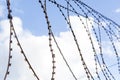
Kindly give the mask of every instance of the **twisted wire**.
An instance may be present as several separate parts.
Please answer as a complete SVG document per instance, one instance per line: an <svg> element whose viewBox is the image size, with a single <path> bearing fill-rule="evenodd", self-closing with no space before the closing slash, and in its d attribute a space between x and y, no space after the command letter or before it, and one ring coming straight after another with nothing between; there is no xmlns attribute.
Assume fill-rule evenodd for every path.
<svg viewBox="0 0 120 80"><path fill-rule="evenodd" d="M118 54L117 49L113 40L113 39L112 35L110 36L110 34L112 34L114 35L118 42L120 42L119 39L119 38L115 33L110 26L111 23L107 24L109 23L106 23L107 27L108 25L109 31L106 29L104 30L108 31L109 35L108 36L112 37L111 38L110 42L111 41L113 42L111 42L113 46L113 50L114 49L116 56L117 60L118 64L117 62L118 66L118 71L120 71L120 59ZM110 72L107 66L106 67L108 71L109 72ZM100 19L103 19L101 20L105 22L103 18ZM113 77L112 74L112 73L109 74ZM111 31L111 32L110 33L110 31ZM114 79L115 78L113 78L113 79Z"/></svg>
<svg viewBox="0 0 120 80"><path fill-rule="evenodd" d="M64 56L58 44L52 31L52 29L50 29L51 34L57 47L62 57L70 71L73 76L75 80L77 80L76 76L75 75L70 67L70 66ZM49 23L50 23L48 20L49 19L46 19L47 21L47 24L50 25L51 24L48 24ZM42 6L41 6L42 8L44 7ZM41 3L41 2L40 1L40 3ZM43 10L43 12L44 12L44 11ZM46 14L46 16L47 16L47 15ZM45 16L45 18L46 18L46 17Z"/></svg>
<svg viewBox="0 0 120 80"><path fill-rule="evenodd" d="M11 47L12 42L12 38L13 32L12 34L13 25L14 24L10 24L10 31L9 44L9 54L8 61L7 68L4 78L4 80L6 80L7 77L10 73L9 68L10 70L12 56L11 52L12 50L12 45ZM8 18L10 22L11 23L12 22L12 18L11 13L12 12L10 8L10 1L8 0L6 0L8 12Z"/></svg>
<svg viewBox="0 0 120 80"><path fill-rule="evenodd" d="M117 62L118 66L118 70L120 73L120 61L117 49L113 40L113 37L109 34L111 34L110 31L107 30L104 25L102 25L101 21L100 24L105 31L110 41L114 51L117 59L118 64ZM109 29L111 29L110 26ZM105 66L107 67L106 64ZM117 40L118 40L118 39L117 38Z"/></svg>
<svg viewBox="0 0 120 80"><path fill-rule="evenodd" d="M97 17L92 13L95 13L98 17L99 15L99 21L102 17L103 18L110 22L112 25L112 23L117 26L112 26L119 31L117 32L120 32L120 25L117 24L117 23L110 19L106 17L100 13L96 11L95 10L84 3L78 0L74 0L76 1L82 5L87 11L88 9L88 13L89 11L96 19ZM116 36L115 33L114 36ZM101 20L104 21L103 19ZM106 22L106 24L107 24L107 23ZM118 39L119 39L119 38L118 37Z"/></svg>
<svg viewBox="0 0 120 80"><path fill-rule="evenodd" d="M87 66L82 55L78 42L73 30L71 25L69 21L67 19L65 15L59 6L59 5L56 6L60 9L59 10L67 23L69 26L73 35L74 39L75 42L79 52L83 66L87 76L88 80L90 80L90 77L94 80L94 79ZM56 4L55 0L53 1L51 2L55 4ZM50 1L52 0L48 0Z"/></svg>
<svg viewBox="0 0 120 80"><path fill-rule="evenodd" d="M52 31L50 32L52 32L52 36L57 47L62 57L66 64L68 68L75 80L78 80L71 68L63 54L62 50L61 50L57 41L56 40L54 35Z"/></svg>
<svg viewBox="0 0 120 80"><path fill-rule="evenodd" d="M99 45L99 48L100 48L100 54L102 59L102 63L104 64L107 70L107 71L105 69L101 71L103 72L103 75L106 77L106 80L107 80L107 77L110 79L110 76L112 76L112 78L115 80L115 78L114 77L113 74L110 72L110 70L107 68L105 61L104 61L103 54L102 54L102 46L98 38L96 31L95 31L95 28L92 25L93 31L97 39ZM49 0L51 2L60 7L77 14L78 15L78 12L77 11L75 11L75 9L73 9L73 7L71 6L70 7L72 7L72 9L69 9L69 8L61 6L59 3L56 2L56 1ZM91 11L86 8L84 8L88 10L88 13L91 13L95 17L95 19L97 19L98 22L94 22L99 25L100 21L95 15L92 13L93 9L91 8L90 9L92 9ZM108 32L113 35L117 38L118 41L119 37L117 37L117 35L114 33L114 31L110 30L110 28L109 29L110 31ZM84 10L81 8L83 13L84 13L85 16L87 15L86 12L84 12ZM101 65L100 62L98 61L100 66ZM111 75L109 76L108 73ZM98 15L98 16L101 16L101 15ZM88 20L90 20L89 17ZM110 21L112 21L114 23L111 19ZM117 58L118 59L119 56ZM98 13L95 13L98 14ZM96 66L97 66L97 63ZM116 27L115 27L117 29ZM98 57L97 58L98 59ZM101 68L102 69L102 67ZM96 69L98 69L96 68ZM107 71L109 71L107 72ZM72 9L73 9L73 10ZM87 17L86 17L87 18ZM116 25L116 24L115 24ZM107 29L106 29L107 30ZM111 32L110 31L111 31ZM94 47L94 46L93 46ZM94 49L94 48L93 48ZM119 63L118 63L119 64ZM106 77L107 76L107 77ZM99 78L99 77L98 78Z"/></svg>
<svg viewBox="0 0 120 80"><path fill-rule="evenodd" d="M119 29L120 27L120 25L118 24L114 21L100 13L86 4L84 3L80 0L75 0L80 3L80 4L85 6L91 10L92 10L92 12L96 13L96 14L101 16L105 19L111 22L117 26Z"/></svg>
<svg viewBox="0 0 120 80"><path fill-rule="evenodd" d="M109 74L111 75L114 80L116 79L114 77L106 65L104 61L103 54L101 54L102 59L103 63L107 69ZM110 31L114 32L113 31L113 29L112 31L110 27L109 26ZM114 35L118 40L118 38L114 33ZM96 18L94 14L92 14L96 19L97 17ZM108 75L108 74L106 75L110 78ZM90 10L87 11L90 12ZM102 21L104 21L103 18ZM86 7L85 9L87 9ZM82 5L82 4L81 3L81 5ZM99 23L99 20L98 21ZM101 23L101 22L100 21L100 23ZM95 33L95 35L96 35L96 34ZM105 72L106 72L106 71L105 70Z"/></svg>
<svg viewBox="0 0 120 80"><path fill-rule="evenodd" d="M98 60L100 67L101 65L97 55L93 42L92 37L91 37L88 25L87 18L92 26L94 33L96 36L97 38L98 36L97 37L96 32L94 26L92 24L90 19L87 14L89 13L87 13L81 8L79 4L77 4L77 2L73 0L72 0L82 11L84 14L85 16L86 14L86 27L85 24L83 24L85 29L86 29L86 31L90 40L92 47L92 49L94 53L95 67L97 76L99 80L101 80L101 79L98 73L97 63L97 59Z"/></svg>
<svg viewBox="0 0 120 80"><path fill-rule="evenodd" d="M69 10L68 10L69 9L69 5L71 6L70 4L69 1L66 1L67 2L67 8L68 8L67 10L67 17L68 17L68 21L67 21L68 24L74 37L74 39L79 47L74 31L73 30L70 22L70 17L69 17ZM84 68L86 72L86 73L88 80L90 80L90 77L88 72L87 69ZM67 18L65 17L64 13L62 12L62 15L65 17L65 20L67 20ZM85 62L83 61L83 66L86 66L84 65ZM62 10L61 10L62 11Z"/></svg>
<svg viewBox="0 0 120 80"><path fill-rule="evenodd" d="M97 58L100 66L101 66L100 62L97 56L93 43L92 38L91 38L89 30L87 30L87 28L81 18L80 20L84 26L85 30L86 28L86 32L87 32L92 45L92 48L94 53L95 61L96 69L96 73L99 79L100 79L100 77L97 70L97 65L96 58ZM82 9L82 13L83 11L86 16L87 16L87 15L81 7L80 8ZM90 21L89 17L85 17L88 18L89 22ZM78 17L80 16L78 15L77 13ZM92 27L93 29L93 24ZM102 70L102 67L101 68ZM104 75L104 72L103 73ZM105 77L106 77L106 76L105 75Z"/></svg>
<svg viewBox="0 0 120 80"><path fill-rule="evenodd" d="M120 61L117 49L116 48L115 44L113 40L112 36L110 36L110 34L106 31L107 34L111 42L113 48L116 55L117 60L118 64L118 69L120 72ZM106 30L105 27L104 29Z"/></svg>
<svg viewBox="0 0 120 80"><path fill-rule="evenodd" d="M41 0L39 0L39 2L41 6L42 10L43 8L43 13L44 13L47 24L48 28L49 42L50 51L52 56L52 75L51 80L55 80L55 76L54 78L55 74L55 67L56 69L55 62L56 62L55 59L55 55L53 51L52 42L52 36L51 27L48 17L46 7L46 1L44 1L44 6Z"/></svg>
<svg viewBox="0 0 120 80"><path fill-rule="evenodd" d="M110 22L110 23L105 22L104 18L102 16L99 16L99 21L101 19L103 22L106 23L106 25L108 27L108 29L105 29L118 40L118 42L120 42L119 38L120 39L119 35L115 34L115 33L110 26L113 24ZM116 28L114 25L113 27L115 28L117 31L120 32L119 29ZM101 23L102 24L102 23ZM109 29L109 30L108 30Z"/></svg>
<svg viewBox="0 0 120 80"><path fill-rule="evenodd" d="M70 5L70 6L72 9L69 8L69 9L66 7L60 4L55 2L56 1L50 0L49 1L57 6L58 6L64 9L74 13L83 17L86 17L86 15L84 15L74 10L76 9L72 8L74 7ZM97 21L91 19L93 22L97 23L99 22L95 22Z"/></svg>
<svg viewBox="0 0 120 80"><path fill-rule="evenodd" d="M99 80L101 80L100 75L98 74L97 60L98 60L98 62L101 62L99 61L95 48L94 47L93 41L90 35L89 35L89 39L90 39L92 46L93 52L94 52L95 68L96 70L97 77ZM86 18L86 23L88 28L88 22L87 22L87 18ZM91 24L94 31L94 28L91 22L90 23ZM90 21L89 18L88 19ZM100 63L99 64L101 66ZM90 33L89 33L90 34ZM96 35L96 34L95 34Z"/></svg>
<svg viewBox="0 0 120 80"><path fill-rule="evenodd" d="M111 25L112 25L114 29L116 29L120 34L120 25L117 24L117 23L101 14L81 1L79 0L72 0L78 7L82 12L83 14L80 13L76 11L76 9L71 5L69 0L65 0L67 4L67 7L61 5L54 0L50 0L48 1L56 5L60 12L64 18L64 19L67 23L70 29L77 47L78 51L79 52L83 67L87 76L88 80L94 80L94 78L84 60L84 58L81 52L81 51L77 38L73 29L72 28L70 20L70 12L74 13L78 16L80 21L84 27L86 31L90 41L94 55L95 66L97 77L100 80L101 80L101 78L98 72L98 64L99 64L100 67L104 77L105 77L106 80L113 80L111 79L116 80L115 78L109 69L104 59L102 48L101 28L101 26L107 35L112 46L114 52L116 56L118 68L119 74L120 72L120 60L118 52L116 47L115 44L113 36L115 37L118 42L120 42L120 36L115 34L117 33L113 31ZM20 43L16 33L13 25L12 18L13 18L11 14L12 10L10 8L10 0L6 0L7 4L8 13L8 17L10 25L9 48L9 55L8 59L7 68L4 78L4 80L6 80L7 76L10 74L10 70L9 70L11 65L12 53L12 42L13 44L12 37L14 33L15 37L15 38L19 47L21 51L21 54L24 56L25 60L29 66L30 69L33 73L37 80L40 80L35 71L32 67L26 56ZM46 0L44 0L44 5L41 0L39 0L40 5L43 10L43 14L44 13L48 28L49 44L50 51L52 56L52 75L51 80L55 80L55 67L56 69L55 60L55 55L53 50L52 39L52 37L62 57L66 64L73 76L75 80L77 80L76 76L75 75L67 62L67 61L64 56L55 38L51 28L50 21L49 22L46 6ZM102 60L103 68L98 57L92 38L88 25L87 19L88 19L91 25L97 41L99 47L101 60ZM98 35L97 32L91 21L91 20L88 16L88 14L91 14L97 21L94 20L94 21L98 26ZM86 26L85 24L81 18L80 16L82 16L86 18ZM105 22L108 28L105 27L101 22L101 21ZM62 9L66 10L67 12L67 18L63 11ZM110 22L109 24L105 21L109 21ZM84 11L87 10L87 12ZM98 61L98 63L96 62ZM111 78L112 76L112 79Z"/></svg>
<svg viewBox="0 0 120 80"><path fill-rule="evenodd" d="M40 80L32 67L25 54L23 50L19 40L16 33L13 25L12 18L13 18L11 14L12 10L10 8L10 0L6 0L8 12L8 17L10 25L10 34L9 47L9 55L8 64L5 76L4 75L4 80L6 80L7 76L9 73L9 69L11 65L10 61L12 57L11 53L12 49L11 45L12 43L12 36L14 33L15 37L15 38L17 42L17 44L19 47L23 56L24 56L25 60L29 66L29 67L33 73L37 80Z"/></svg>
<svg viewBox="0 0 120 80"><path fill-rule="evenodd" d="M97 57L96 51L95 51L94 45L93 45L93 42L90 35L90 33L87 31L89 35L88 35L92 45L93 51L95 54L94 54L95 57ZM87 15L86 12L79 6L79 4L76 3L74 0L75 3L77 4L77 6L79 6L80 9L82 10L82 11L86 15ZM107 72L106 69L104 69L105 74L107 75L107 77L110 79L110 77ZM96 36L97 39L97 35L96 34L95 28L93 27L93 25L92 25L93 31ZM97 72L97 64L95 63L96 64L96 73L97 73L98 77L100 79L98 72ZM106 65L104 61L104 58L103 58L103 64ZM113 76L110 71L108 70L110 74ZM88 18L89 21L90 21L89 17ZM88 10L88 12L91 12ZM96 62L96 59L95 59ZM91 24L91 22L90 23ZM87 9L87 8L86 8ZM98 59L98 58L97 58ZM106 66L107 67L107 66ZM107 68L108 69L108 68ZM105 77L106 77L106 76Z"/></svg>
<svg viewBox="0 0 120 80"><path fill-rule="evenodd" d="M110 71L106 64L103 56L102 47L101 36L100 27L98 27L99 29L99 35L100 37L99 42L100 48L99 46L100 50L100 54L102 61L103 65L103 69L107 75L109 79L110 78L108 74L109 73L110 75L110 77L111 75L113 79L116 80L112 73ZM108 73L106 71L107 68ZM98 25L99 25L99 24L98 23Z"/></svg>

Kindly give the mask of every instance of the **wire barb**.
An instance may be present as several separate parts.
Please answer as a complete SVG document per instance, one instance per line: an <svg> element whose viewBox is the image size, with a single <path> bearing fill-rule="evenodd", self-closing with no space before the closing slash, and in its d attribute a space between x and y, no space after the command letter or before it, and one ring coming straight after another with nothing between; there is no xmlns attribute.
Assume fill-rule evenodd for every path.
<svg viewBox="0 0 120 80"><path fill-rule="evenodd" d="M39 78L32 67L25 54L23 50L19 40L15 31L12 20L13 18L11 13L12 11L10 8L10 0L6 0L8 12L8 17L10 25L10 32L9 45L9 51L8 64L6 72L4 78L4 80L6 80L8 75L10 74L10 70L9 70L12 64L11 62L12 56L12 50L13 52L12 43L13 43L12 39L13 33L14 35L16 40L18 44L17 43L18 46L21 50L21 52L26 61L29 66L31 70L34 74L37 79L37 80L41 80Z"/></svg>
<svg viewBox="0 0 120 80"><path fill-rule="evenodd" d="M49 41L49 46L52 57L52 75L51 80L55 80L55 76L54 78L55 74L55 67L56 69L55 62L56 62L55 59L55 55L53 50L52 39L52 35L50 22L48 18L46 6L46 0L44 2L44 3L43 5L41 0L39 0L39 2L41 6L41 7L43 10L43 12L45 16L46 22L48 27L48 31Z"/></svg>
<svg viewBox="0 0 120 80"><path fill-rule="evenodd" d="M57 41L52 30L52 26L50 22L47 10L47 2L49 2L56 6L64 19L67 25L68 25L73 37L75 43L78 51L79 52L80 60L82 63L83 68L86 75L86 78L89 80L95 80L94 74L92 72L88 65L86 64L85 57L83 57L83 54L81 50L79 42L71 23L70 16L71 13L75 15L79 18L79 23L80 21L85 31L90 42L89 42L91 46L92 52L92 53L94 56L94 65L95 73L97 77L97 79L102 80L102 79L109 80L116 80L116 79L110 68L112 66L108 66L107 62L106 61L104 53L105 50L103 49L105 45L103 40L105 40L104 37L106 37L106 39L109 43L111 50L114 54L113 54L117 62L116 64L112 65L113 66L117 65L119 74L120 72L120 63L119 50L116 43L117 41L119 45L120 43L120 25L117 24L117 23L110 19L106 17L89 6L81 1L82 0L62 0L64 1L66 5L63 5L55 0L39 0L40 5L43 10L48 28L48 39L49 43L48 45L50 50L52 61L51 60L52 64L51 80L55 80L56 68L56 54L54 53L53 42L55 43L65 63L75 80L78 80L76 76L72 70L66 59L63 54ZM14 49L12 46L13 42L14 44L13 38L15 38L17 42L17 46L20 48L20 52L23 56L25 61L29 67L29 68L33 73L36 79L39 80L40 80L38 76L30 63L21 45L16 33L15 28L14 30L12 11L10 7L11 5L10 0L6 0L6 2L8 13L7 17L9 20L10 25L9 40L9 53L7 65L7 69L4 78L4 80L6 80L8 76L11 73L10 69L12 66L12 61L13 56L12 51L13 53ZM94 39L97 41L97 47L95 46ZM81 16L85 18L85 22L81 17ZM89 28L89 24L91 25L91 29ZM99 69L100 67L101 72L100 74ZM67 12L67 14L64 13ZM93 21L94 23L94 24L92 23ZM93 19L90 18L92 17Z"/></svg>

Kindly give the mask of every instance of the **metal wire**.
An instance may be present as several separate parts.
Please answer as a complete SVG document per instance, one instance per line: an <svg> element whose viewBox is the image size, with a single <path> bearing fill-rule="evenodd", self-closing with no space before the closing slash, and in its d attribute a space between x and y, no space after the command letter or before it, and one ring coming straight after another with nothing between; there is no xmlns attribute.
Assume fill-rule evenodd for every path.
<svg viewBox="0 0 120 80"><path fill-rule="evenodd" d="M116 80L114 76L111 72L105 61L103 52L102 33L101 31L104 30L106 35L108 38L111 44L111 45L116 57L118 68L119 74L120 72L120 58L119 56L117 47L116 47L114 39L116 39L120 44L120 36L116 34L117 32L120 33L120 25L117 24L117 23L110 19L106 17L92 8L86 4L79 0L70 0L63 0L66 2L66 6L64 6L59 3L55 0L48 0L48 2L50 2L55 5L59 10L59 11L62 15L62 16L68 25L70 29L74 39L76 45L79 53L80 57L84 70L85 73L88 80L95 80L94 76L93 75L89 69L89 68L86 63L84 59L83 55L81 51L81 49L74 31L72 27L72 25L70 21L70 12L76 14L79 19L79 20L82 24L87 34L90 41L91 47L93 51L94 55L95 67L97 78L100 80L102 80L101 76L98 71L98 65L101 69L103 77L104 75L105 80ZM78 80L64 56L61 49L56 40L53 32L52 31L51 25L48 17L47 6L47 0L39 0L40 5L43 10L48 28L49 44L50 51L52 56L52 73L51 80L55 80L55 76L56 70L55 72L56 64L55 55L53 47L52 40L53 40L57 47L60 53L68 68L75 80ZM11 13L12 11L10 7L10 0L6 0L8 12L8 17L10 25L9 49L9 55L8 59L7 68L4 78L4 80L6 80L8 75L10 74L10 68L12 64L11 62L12 56L12 49L13 51L12 45L13 41L12 39L14 33L15 37L15 38L23 56L30 69L33 73L37 80L40 80L38 76L35 72L26 56L24 51L22 47L15 31L14 26L12 20L13 18ZM97 41L97 43L99 47L99 52L96 51L96 47L94 46L94 42L92 36L92 35L88 26L88 20L92 26L92 29L94 34ZM95 27L92 23L90 18L89 17L90 14L95 20L92 20L94 23L98 25L97 27L98 31L98 33ZM71 3L72 2L78 7L78 8L81 12L81 13L75 8L74 7ZM82 16L86 18L86 22L83 21L81 17ZM101 21L103 21L106 25L107 27L104 26ZM67 11L67 14L65 14L63 10ZM97 53L100 53L100 57L99 58ZM43 3L44 1L44 5ZM103 64L103 68L102 66ZM107 23L108 22L110 23ZM115 30L117 31L114 31Z"/></svg>
<svg viewBox="0 0 120 80"><path fill-rule="evenodd" d="M47 24L48 28L49 42L50 51L52 56L52 75L51 80L55 80L55 76L54 78L55 74L55 68L56 68L55 64L56 60L55 62L55 56L52 45L52 35L50 21L49 23L47 12L46 5L46 1L44 1L44 6L41 0L39 0L39 2L41 6L42 10L43 8L43 13L44 13Z"/></svg>
<svg viewBox="0 0 120 80"><path fill-rule="evenodd" d="M4 80L6 80L7 76L7 74L8 76L10 72L9 69L11 65L10 60L11 62L12 54L11 56L12 48L11 46L12 42L12 36L14 33L15 37L15 38L17 42L22 54L25 59L25 60L27 63L29 67L29 68L33 73L37 80L40 80L36 73L35 72L35 71L32 67L30 63L25 54L24 50L23 50L19 40L15 31L14 26L12 20L13 18L11 14L12 10L10 8L10 0L6 0L8 12L8 17L10 25L10 34L9 47L9 53L8 64L6 72L4 78Z"/></svg>

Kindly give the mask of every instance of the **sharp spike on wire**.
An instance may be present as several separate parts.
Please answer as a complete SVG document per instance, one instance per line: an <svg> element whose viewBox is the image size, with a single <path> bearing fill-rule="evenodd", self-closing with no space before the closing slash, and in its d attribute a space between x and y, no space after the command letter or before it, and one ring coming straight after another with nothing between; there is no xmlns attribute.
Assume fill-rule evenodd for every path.
<svg viewBox="0 0 120 80"><path fill-rule="evenodd" d="M6 72L4 78L4 80L6 80L8 75L9 75L10 72L9 69L12 63L11 64L12 54L11 53L13 49L11 45L13 43L12 39L13 33L15 37L15 38L18 43L18 45L21 50L21 52L25 58L27 63L30 67L30 68L34 74L37 79L37 80L41 80L39 78L32 67L25 54L22 48L22 46L21 46L16 34L13 24L12 20L13 18L11 13L12 11L10 8L10 0L6 0L8 12L8 17L10 25L10 33L9 46L9 51L8 64Z"/></svg>
<svg viewBox="0 0 120 80"><path fill-rule="evenodd" d="M120 61L118 49L116 45L116 42L117 40L119 44L120 42L120 37L118 34L118 33L120 34L120 25L117 24L117 23L110 19L106 17L92 8L87 5L80 0L63 0L66 2L66 6L64 6L61 4L56 1L58 0L47 0L50 2L55 5L59 10L59 11L62 15L64 19L67 23L71 31L75 42L79 52L82 63L86 76L87 79L88 77L88 80L95 80L94 76L89 69L89 68L87 65L81 52L80 46L79 46L77 38L74 31L73 32L72 26L70 20L70 13L76 14L79 19L79 20L82 24L84 28L85 29L90 41L91 47L94 54L95 67L97 78L100 80L104 77L104 79L109 80L116 80L114 76L111 72L109 68L109 65L108 67L104 58L103 46L102 37L103 39L102 30L103 30L108 39L108 40L111 44L111 45L116 57L118 68L119 74L120 72ZM44 0L45 1L39 0L40 5L41 3L41 7L43 10L43 12L45 15L46 22L48 27L49 45L50 50L52 59L52 75L51 80L55 80L55 78L56 70L55 72L56 66L56 59L55 61L56 56L54 52L53 45L52 41L53 43L54 41L62 57L73 76L75 80L77 80L77 78L68 64L67 61L64 56L56 40L52 31L52 27L48 18L49 18L47 10L47 2L48 1ZM6 80L8 75L11 73L10 70L9 70L12 65L12 64L11 60L13 56L11 53L12 53L14 49L12 46L13 42L12 38L14 38L16 39L18 47L19 47L21 52L24 57L25 61L29 66L30 70L32 70L32 71L34 75L37 79L38 80L40 80L35 72L25 54L24 50L23 50L21 45L16 34L13 24L12 20L13 18L12 13L11 15L12 11L10 8L10 4L11 6L10 0L6 0L7 4L8 14L7 18L8 17L10 24L10 32L9 49L9 53L7 69L4 78L4 80ZM95 38L99 47L99 51L97 52L95 44L94 46L94 41L92 35L88 26L89 26L88 23L89 21L92 26L92 31L95 36ZM100 75L98 71L98 65L101 69L103 77L101 77L101 73ZM82 16L86 18L86 22L83 21L81 17ZM96 30L96 26L93 25L92 22L90 22L91 20L97 25L97 29ZM89 15L93 17L94 19L94 20L90 19L89 16ZM67 14L64 13L64 9L67 13ZM101 22L103 21L105 24L105 25ZM75 5L77 8L77 9L74 7ZM44 1L44 5L43 3ZM73 5L72 3L73 1ZM14 33L14 37L13 36ZM98 55L99 54L101 55Z"/></svg>
<svg viewBox="0 0 120 80"><path fill-rule="evenodd" d="M48 18L46 6L46 0L44 0L44 5L41 0L39 0L39 2L41 6L41 7L43 10L43 12L45 16L46 22L48 27L48 31L49 41L49 46L52 57L52 76L51 80L55 80L54 75L55 77L55 67L56 69L55 62L56 62L55 59L55 55L53 50L52 39L51 26Z"/></svg>

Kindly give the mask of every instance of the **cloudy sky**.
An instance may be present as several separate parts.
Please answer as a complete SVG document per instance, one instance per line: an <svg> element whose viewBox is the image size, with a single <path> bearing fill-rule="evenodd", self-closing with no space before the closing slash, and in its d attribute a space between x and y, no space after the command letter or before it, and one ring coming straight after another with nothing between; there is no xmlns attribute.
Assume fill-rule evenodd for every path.
<svg viewBox="0 0 120 80"><path fill-rule="evenodd" d="M32 0L31 1L19 0L11 0L11 7L13 11L13 21L15 29L21 44L28 58L28 59L38 75L40 79L41 80L48 80L51 78L52 68L52 61L51 54L49 50L49 46L47 26L44 17L44 15L40 6L40 5L37 0L36 1ZM51 24L53 28L53 32L55 33L55 37L65 57L78 80L87 80L82 64L74 39L68 26L63 18L56 8L52 8L55 7L50 5L52 4L47 4L48 8L49 18L51 20ZM84 58L87 65L95 79L98 80L95 73L95 65L94 56L90 41L87 33L79 19L76 15L71 15L69 18L74 31L77 38ZM2 0L0 2L0 66L0 80L3 80L4 76L7 66L8 54L9 32L9 22L7 19L6 1ZM20 54L20 50L14 37L13 38L14 43L12 44L13 50L12 55L13 57L11 61L12 65L10 68L10 73L7 78L7 80L36 80L36 79L33 75L32 71L29 68L29 67L25 61L23 56L24 55ZM120 1L119 0L113 1L115 0L91 0L93 1L84 0L84 2L94 8L94 9L115 21L119 24L120 18L120 4L119 6ZM52 42L53 44L53 48L54 52L56 55L55 59L56 61L56 67L55 72L56 72L55 76L56 80L74 80L74 79L58 50L54 42ZM116 79L117 80L120 78L118 73L116 57L114 53L113 49L107 37L103 42L103 51L105 59L106 62L109 67L110 70L114 75ZM92 35L91 35L95 49L95 50L99 52L99 47L96 39L92 32L91 24L92 22L94 26L94 18L91 18L91 20L87 22L89 23L84 25L88 25L90 31ZM106 79L101 75L101 71L99 68L99 73L101 76L102 80ZM81 16L81 19L85 22L86 20L87 19ZM120 47L118 42L116 42L116 47ZM104 35L105 31L102 36L105 37L108 35ZM120 49L118 49L118 52L120 52Z"/></svg>

